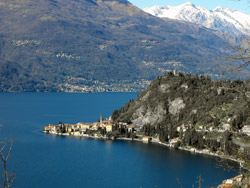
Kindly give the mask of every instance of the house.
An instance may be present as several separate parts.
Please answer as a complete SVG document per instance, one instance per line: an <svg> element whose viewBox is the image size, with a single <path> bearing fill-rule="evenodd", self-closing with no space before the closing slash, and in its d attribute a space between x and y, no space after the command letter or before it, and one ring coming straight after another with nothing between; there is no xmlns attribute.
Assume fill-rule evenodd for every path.
<svg viewBox="0 0 250 188"><path fill-rule="evenodd" d="M177 136L177 138L172 139L168 142L170 142L170 147L174 147L176 143L180 142L180 140Z"/></svg>
<svg viewBox="0 0 250 188"><path fill-rule="evenodd" d="M57 126L52 126L51 130L50 131L51 134L56 134L59 127Z"/></svg>
<svg viewBox="0 0 250 188"><path fill-rule="evenodd" d="M75 124L74 126L73 124L74 128L79 129L80 127L80 125L79 124Z"/></svg>
<svg viewBox="0 0 250 188"><path fill-rule="evenodd" d="M242 181L243 177L242 173L241 175L239 175L233 178L230 179L234 181L232 182L238 183Z"/></svg>
<svg viewBox="0 0 250 188"><path fill-rule="evenodd" d="M233 180L229 179L225 180L223 182L223 188L232 188L233 184Z"/></svg>
<svg viewBox="0 0 250 188"><path fill-rule="evenodd" d="M180 125L179 127L176 128L179 129L177 130L179 132L182 130L182 132L186 132L187 130L193 126L187 124L182 124L182 125ZM179 130L179 131L178 130Z"/></svg>
<svg viewBox="0 0 250 188"><path fill-rule="evenodd" d="M199 125L199 129L202 130L206 129L205 128L205 126L203 125Z"/></svg>
<svg viewBox="0 0 250 188"><path fill-rule="evenodd" d="M119 128L123 128L123 126L122 122L119 122L118 125Z"/></svg>
<svg viewBox="0 0 250 188"><path fill-rule="evenodd" d="M94 124L91 128L91 130L98 130L100 126L101 125L97 122L98 123L94 123Z"/></svg>
<svg viewBox="0 0 250 188"><path fill-rule="evenodd" d="M128 128L128 132L131 133L135 132L133 131L135 130L133 125L130 125Z"/></svg>
<svg viewBox="0 0 250 188"><path fill-rule="evenodd" d="M123 122L122 124L123 126L127 126L128 124Z"/></svg>
<svg viewBox="0 0 250 188"><path fill-rule="evenodd" d="M144 142L142 143L147 143L151 141L151 138L148 136L144 136L142 140Z"/></svg>
<svg viewBox="0 0 250 188"><path fill-rule="evenodd" d="M244 126L241 131L243 132L241 133L244 133L248 135L249 137L250 135L250 125L244 125Z"/></svg>
<svg viewBox="0 0 250 188"><path fill-rule="evenodd" d="M112 116L109 116L108 121L112 122L110 121L112 121Z"/></svg>
<svg viewBox="0 0 250 188"><path fill-rule="evenodd" d="M107 124L106 127L106 132L112 132L113 130L113 125L111 124Z"/></svg>
<svg viewBox="0 0 250 188"><path fill-rule="evenodd" d="M80 132L78 131L74 132L72 132L71 135L78 136L80 136Z"/></svg>
<svg viewBox="0 0 250 188"><path fill-rule="evenodd" d="M233 185L231 184L233 184L233 180L231 179L227 179L226 181L225 179L225 184Z"/></svg>
<svg viewBox="0 0 250 188"><path fill-rule="evenodd" d="M231 188L236 184L242 182L243 178L243 177L242 173L241 175L239 175L233 178L224 180L221 185L218 186L218 188Z"/></svg>
<svg viewBox="0 0 250 188"><path fill-rule="evenodd" d="M212 132L214 130L214 126L210 126L212 127L209 127L209 131Z"/></svg>
<svg viewBox="0 0 250 188"><path fill-rule="evenodd" d="M44 131L50 131L53 126L54 125L50 124L46 126L45 125Z"/></svg>
<svg viewBox="0 0 250 188"><path fill-rule="evenodd" d="M91 128L92 124L88 123L83 123L81 122L76 124L80 127L78 128L82 130L80 131L86 131L86 130Z"/></svg>
<svg viewBox="0 0 250 188"><path fill-rule="evenodd" d="M72 129L74 132L79 130L79 126L77 125L71 125Z"/></svg>
<svg viewBox="0 0 250 188"><path fill-rule="evenodd" d="M177 128L177 132L180 132L182 130L182 126L178 126Z"/></svg>
<svg viewBox="0 0 250 188"><path fill-rule="evenodd" d="M73 131L71 127L70 126L66 126L66 132L72 132Z"/></svg>

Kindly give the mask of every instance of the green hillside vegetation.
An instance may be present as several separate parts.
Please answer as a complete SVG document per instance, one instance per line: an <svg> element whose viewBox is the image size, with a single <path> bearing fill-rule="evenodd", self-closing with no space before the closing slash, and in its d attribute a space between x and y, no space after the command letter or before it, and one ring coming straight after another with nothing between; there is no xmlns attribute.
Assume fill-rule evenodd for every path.
<svg viewBox="0 0 250 188"><path fill-rule="evenodd" d="M1 22L0 39L0 91L66 91L67 78L84 79L92 82L72 85L93 85L95 81L101 81L107 84L120 82L125 80L134 83L134 81L143 79L150 80L170 70L176 69L186 72L211 74L216 75L218 71L214 62L216 57L226 57L225 49L227 45L222 39L209 30L196 25L172 20L163 20L145 13L125 0L39 0L35 1L27 0L0 0L0 18Z"/></svg>
<svg viewBox="0 0 250 188"><path fill-rule="evenodd" d="M212 81L209 77L185 74L180 73L176 76L171 72L163 76L157 78L150 86L147 90L141 92L136 100L132 100L125 106L118 111L115 111L113 115L115 120L127 122L133 120L133 113L142 106L145 108L145 113L149 108L153 112L158 106L163 104L165 113L164 120L158 123L169 123L176 126L183 123L189 123L201 125L215 125L217 126L224 123L234 123L234 119L239 127L243 123L249 121L248 116L248 103L246 99L247 95L250 90L250 80L240 81L239 80L233 81L226 80ZM171 102L178 98L181 99L186 106L174 115L169 112L169 106Z"/></svg>
<svg viewBox="0 0 250 188"><path fill-rule="evenodd" d="M181 139L181 145L195 147L199 149L203 149L207 148L212 152L222 153L233 156L238 159L243 159L250 162L249 154L250 146L249 137L241 130L245 126L250 125L250 80L241 81L237 80L233 81L226 80L212 81L209 77L179 73L174 74L171 72L163 76L159 77L145 90L141 92L136 99L130 101L122 108L114 111L112 117L117 122L124 122L131 123L140 128L145 135L151 136L159 139L163 142L167 142L171 139L178 137ZM177 131L177 127L185 124L188 128L185 132Z"/></svg>

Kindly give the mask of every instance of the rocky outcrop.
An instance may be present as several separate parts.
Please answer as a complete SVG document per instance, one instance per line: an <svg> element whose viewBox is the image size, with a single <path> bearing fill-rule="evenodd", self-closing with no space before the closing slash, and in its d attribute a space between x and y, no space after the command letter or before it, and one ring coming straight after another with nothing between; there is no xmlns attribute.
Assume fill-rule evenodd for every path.
<svg viewBox="0 0 250 188"><path fill-rule="evenodd" d="M161 122L163 119L165 114L165 110L163 109L163 105L158 105L153 109L149 108L147 109L146 110L144 106L142 106L133 113L132 118L133 119L132 122L135 126L140 127L147 124L154 124L154 125Z"/></svg>
<svg viewBox="0 0 250 188"><path fill-rule="evenodd" d="M169 113L173 115L175 115L179 113L181 109L182 109L186 106L185 105L182 99L181 98L177 98L174 100L169 102L170 106L169 104Z"/></svg>

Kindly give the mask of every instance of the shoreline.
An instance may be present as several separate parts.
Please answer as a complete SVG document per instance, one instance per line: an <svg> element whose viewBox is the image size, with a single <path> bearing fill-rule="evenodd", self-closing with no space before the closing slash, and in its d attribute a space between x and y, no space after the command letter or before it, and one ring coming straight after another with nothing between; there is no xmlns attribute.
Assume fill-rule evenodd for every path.
<svg viewBox="0 0 250 188"><path fill-rule="evenodd" d="M114 138L106 137L92 136L87 134L75 135L71 135L68 133L49 133L43 132L46 134L58 136L72 137L81 138L93 139L104 140L109 140L116 141L114 140L125 141L135 141L145 143L145 144L148 143L158 144L169 148L175 148L168 143L164 143L158 140L159 139L152 138L152 140L148 142L144 142L142 139L136 138L128 138L122 137ZM210 156L215 157L222 159L229 160L238 163L240 168L242 168L245 170L250 172L250 170L244 167L244 165L245 161L233 158L233 157L226 155L223 153L222 155L215 153L210 152L208 149L201 150L197 150L199 149L188 146L179 146L179 147L175 149L186 151L197 154Z"/></svg>

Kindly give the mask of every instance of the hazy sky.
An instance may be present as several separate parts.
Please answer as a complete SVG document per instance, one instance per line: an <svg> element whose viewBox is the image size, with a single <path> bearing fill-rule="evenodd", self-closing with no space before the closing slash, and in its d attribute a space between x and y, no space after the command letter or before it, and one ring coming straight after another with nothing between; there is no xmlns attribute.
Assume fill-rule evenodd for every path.
<svg viewBox="0 0 250 188"><path fill-rule="evenodd" d="M140 8L151 7L155 5L164 6L166 5L175 6L182 4L188 1L191 2L197 6L201 6L206 8L210 10L213 10L215 7L220 6L224 8L230 8L243 11L244 12L250 14L250 0L206 0L129 0L130 2Z"/></svg>

